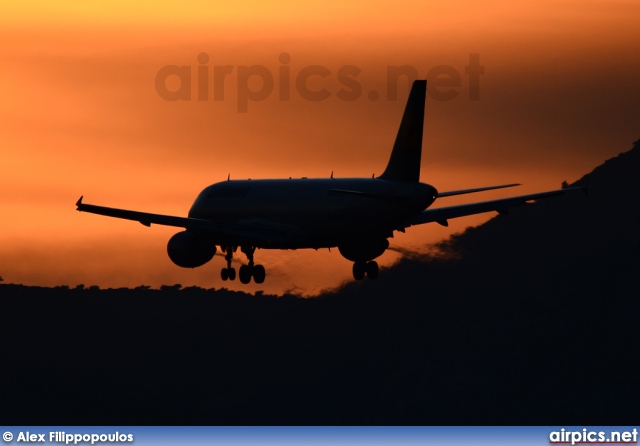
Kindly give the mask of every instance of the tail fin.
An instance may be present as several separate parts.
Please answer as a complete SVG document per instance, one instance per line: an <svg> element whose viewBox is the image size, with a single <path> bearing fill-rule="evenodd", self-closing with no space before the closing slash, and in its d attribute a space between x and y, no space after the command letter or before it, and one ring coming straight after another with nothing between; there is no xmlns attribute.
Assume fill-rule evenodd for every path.
<svg viewBox="0 0 640 446"><path fill-rule="evenodd" d="M388 164L384 172L379 178L392 181L413 182L419 182L423 129L427 80L417 80L413 82L409 97Z"/></svg>

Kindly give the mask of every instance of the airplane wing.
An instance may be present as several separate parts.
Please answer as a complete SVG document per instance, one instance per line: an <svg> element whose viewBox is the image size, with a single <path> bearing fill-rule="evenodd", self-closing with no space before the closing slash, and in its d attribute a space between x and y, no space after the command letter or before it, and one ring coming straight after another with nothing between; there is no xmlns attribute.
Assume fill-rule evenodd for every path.
<svg viewBox="0 0 640 446"><path fill-rule="evenodd" d="M448 226L448 220L454 218L494 211L505 214L509 208L524 205L529 201L563 195L569 192L581 190L585 189L578 187L557 190L526 195L481 202L430 209L425 210L420 213L403 225L402 230L411 226L433 222L436 222L444 226Z"/></svg>
<svg viewBox="0 0 640 446"><path fill-rule="evenodd" d="M83 196L76 203L77 211L136 221L148 227L153 224L183 228L196 232L204 232L216 237L242 240L246 243L262 244L283 243L287 234L282 229L264 224L245 224L218 222L210 220L164 215L86 204L82 202Z"/></svg>
<svg viewBox="0 0 640 446"><path fill-rule="evenodd" d="M437 198L459 195L473 193L485 191L512 187L522 185L518 183L514 183L510 184L494 186L485 187L469 189L453 191L443 192L438 192Z"/></svg>

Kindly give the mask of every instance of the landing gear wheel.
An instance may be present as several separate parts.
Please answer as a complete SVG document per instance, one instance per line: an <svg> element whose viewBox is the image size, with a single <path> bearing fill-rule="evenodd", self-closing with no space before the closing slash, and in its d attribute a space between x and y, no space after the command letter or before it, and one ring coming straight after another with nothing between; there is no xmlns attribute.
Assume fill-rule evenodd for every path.
<svg viewBox="0 0 640 446"><path fill-rule="evenodd" d="M353 271L352 269L354 279L357 280L363 280L364 276L365 276L366 264L363 262L355 262L353 265Z"/></svg>
<svg viewBox="0 0 640 446"><path fill-rule="evenodd" d="M374 280L378 277L379 273L379 269L378 265L376 261L371 261L366 264L366 273L368 278L372 280Z"/></svg>
<svg viewBox="0 0 640 446"><path fill-rule="evenodd" d="M266 276L266 272L264 266L259 264L260 265L255 265L253 269L253 276L255 283L260 284L264 282Z"/></svg>
<svg viewBox="0 0 640 446"><path fill-rule="evenodd" d="M223 281L229 280L233 281L236 277L236 271L231 265L233 254L236 248L232 246L228 246L224 247L221 246L222 252L226 252L225 259L227 263L227 267L221 270L221 277Z"/></svg>
<svg viewBox="0 0 640 446"><path fill-rule="evenodd" d="M239 270L239 278L240 282L244 284L248 284L251 280L252 272L252 268L248 265L242 265Z"/></svg>

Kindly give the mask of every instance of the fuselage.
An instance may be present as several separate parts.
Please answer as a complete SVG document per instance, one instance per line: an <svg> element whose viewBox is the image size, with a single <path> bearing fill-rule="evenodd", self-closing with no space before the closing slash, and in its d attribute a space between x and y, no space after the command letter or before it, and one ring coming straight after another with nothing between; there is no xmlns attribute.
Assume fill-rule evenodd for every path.
<svg viewBox="0 0 640 446"><path fill-rule="evenodd" d="M199 195L189 211L189 217L242 225L270 228L288 233L287 241L262 248L312 248L337 246L353 238L376 236L385 238L409 219L432 204L437 196L437 190L428 184L391 181L373 178L321 179L303 179L235 180L220 182L207 187Z"/></svg>

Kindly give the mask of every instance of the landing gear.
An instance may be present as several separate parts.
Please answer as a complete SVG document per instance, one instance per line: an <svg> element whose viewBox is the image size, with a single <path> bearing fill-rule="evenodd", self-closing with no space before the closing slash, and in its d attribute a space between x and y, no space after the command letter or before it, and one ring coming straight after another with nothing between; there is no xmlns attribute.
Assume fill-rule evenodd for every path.
<svg viewBox="0 0 640 446"><path fill-rule="evenodd" d="M377 262L373 261L371 261L366 264L366 273L368 278L372 280L374 280L378 277L379 273L379 268Z"/></svg>
<svg viewBox="0 0 640 446"><path fill-rule="evenodd" d="M353 266L353 276L355 280L363 280L365 275L370 279L373 280L377 278L379 274L379 269L378 265L376 261L371 261L367 262L355 262Z"/></svg>
<svg viewBox="0 0 640 446"><path fill-rule="evenodd" d="M263 283L266 277L266 272L264 266L254 264L253 255L256 248L249 246L242 246L241 251L246 255L249 262L248 265L242 265L238 272L238 276L241 283L246 284L250 283L252 277L256 283L259 284ZM236 271L231 265L233 254L236 251L237 247L225 247L221 249L226 253L225 258L227 261L227 267L221 270L221 277L223 281L230 280L235 280L236 276Z"/></svg>
<svg viewBox="0 0 640 446"><path fill-rule="evenodd" d="M248 265L245 265L241 268L239 273L240 277L240 281L243 283L249 283L252 277L257 284L260 284L264 282L266 275L266 271L264 266L254 264L253 256L256 248L249 246L242 246L241 251L246 255L249 262Z"/></svg>
<svg viewBox="0 0 640 446"><path fill-rule="evenodd" d="M248 284L251 280L252 272L252 268L248 265L242 265L239 270L239 278L240 282L244 284Z"/></svg>
<svg viewBox="0 0 640 446"><path fill-rule="evenodd" d="M254 280L257 284L259 284L263 283L266 277L266 272L265 267L259 264L254 266L253 272L253 276Z"/></svg>
<svg viewBox="0 0 640 446"><path fill-rule="evenodd" d="M222 268L221 273L221 277L223 281L229 280L233 281L236 277L236 272L235 268Z"/></svg>
<svg viewBox="0 0 640 446"><path fill-rule="evenodd" d="M233 259L233 252L237 249L234 247L226 247L222 249L224 253L226 251L225 259L227 262L227 268L222 268L221 273L221 277L223 281L229 280L233 281L236 277L236 272L235 268L231 267L232 257Z"/></svg>
<svg viewBox="0 0 640 446"><path fill-rule="evenodd" d="M250 265L241 265L239 272L239 278L241 283L246 284L250 283L252 276L256 284L260 284L264 282L266 276L266 272L264 266L260 265Z"/></svg>

